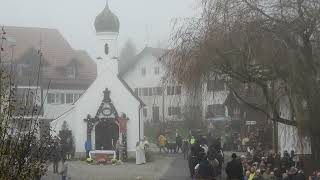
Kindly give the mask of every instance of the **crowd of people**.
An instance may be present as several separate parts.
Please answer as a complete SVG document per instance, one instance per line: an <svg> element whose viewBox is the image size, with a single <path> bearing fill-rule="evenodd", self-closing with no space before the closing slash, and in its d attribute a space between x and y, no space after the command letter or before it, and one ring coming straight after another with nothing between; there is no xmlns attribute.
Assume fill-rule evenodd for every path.
<svg viewBox="0 0 320 180"><path fill-rule="evenodd" d="M277 154L270 153L266 154L261 154L257 153L252 155L249 151L248 156L242 155L239 157L234 153L232 156L232 161L229 162L226 167L226 172L229 179L260 180L305 180L306 178L304 172L298 168L300 166L294 160L294 152L292 152L290 156L286 150L281 158L281 156L279 153Z"/></svg>
<svg viewBox="0 0 320 180"><path fill-rule="evenodd" d="M224 161L224 156L222 151L220 139L215 139L211 136L207 138L208 137L201 136L191 135L187 138L182 138L180 134L176 131L175 141L170 141L168 137L161 134L158 138L158 143L160 152L171 153L177 153L181 151L183 153L184 157L188 162L190 173L191 178L197 178L204 179L217 177L221 176L222 172L222 165Z"/></svg>
<svg viewBox="0 0 320 180"><path fill-rule="evenodd" d="M232 150L239 151L239 155L233 153L231 157L232 160L226 164L225 168L226 178L230 180L320 180L320 171L314 172L312 176L307 177L303 171L303 163L295 153L294 151L289 152L285 151L282 153L275 153L267 147L257 141L253 141L251 137L251 143L249 144L249 138L247 138L241 143L239 143L242 147L237 146ZM220 138L216 138L212 136L208 135L208 137L202 136L191 136L185 139L181 138L182 137L176 133L176 141L175 145L171 145L166 136L162 135L159 136L159 142L160 152L170 152L170 148L174 148L174 152L179 152L180 148L184 155L184 158L188 159L188 162L191 178L195 179L208 180L222 179L223 166L224 160L223 147Z"/></svg>

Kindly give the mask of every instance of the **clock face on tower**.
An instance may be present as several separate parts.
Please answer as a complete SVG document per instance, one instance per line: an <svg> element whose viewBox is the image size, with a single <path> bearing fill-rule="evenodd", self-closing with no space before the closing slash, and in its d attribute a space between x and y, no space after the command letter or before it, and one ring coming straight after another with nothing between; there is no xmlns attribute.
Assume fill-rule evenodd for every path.
<svg viewBox="0 0 320 180"><path fill-rule="evenodd" d="M105 116L110 116L111 114L111 109L106 107L107 108L103 108L102 110L102 114Z"/></svg>
<svg viewBox="0 0 320 180"><path fill-rule="evenodd" d="M109 53L109 46L106 42L104 49L105 47L105 54L108 55Z"/></svg>

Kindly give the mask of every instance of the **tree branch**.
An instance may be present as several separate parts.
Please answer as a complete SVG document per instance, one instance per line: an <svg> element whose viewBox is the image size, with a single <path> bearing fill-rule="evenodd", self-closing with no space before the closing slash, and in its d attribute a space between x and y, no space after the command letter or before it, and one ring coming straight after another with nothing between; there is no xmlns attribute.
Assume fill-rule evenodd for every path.
<svg viewBox="0 0 320 180"><path fill-rule="evenodd" d="M293 126L297 126L297 122L293 120L290 120L282 118L278 116L279 117L272 117L268 112L263 109L256 106L255 105L248 102L236 92L236 90L229 86L228 86L229 88L236 97L237 98L242 102L251 108L257 111L264 113L267 117L268 118L276 122L281 123L287 125Z"/></svg>

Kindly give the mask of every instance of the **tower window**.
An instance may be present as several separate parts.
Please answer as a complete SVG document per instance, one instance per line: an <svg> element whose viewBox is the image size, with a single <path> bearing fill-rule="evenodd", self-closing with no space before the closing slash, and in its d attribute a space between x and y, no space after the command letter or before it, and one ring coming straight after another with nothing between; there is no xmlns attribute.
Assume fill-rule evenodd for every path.
<svg viewBox="0 0 320 180"><path fill-rule="evenodd" d="M155 67L154 70L155 75L159 75L160 69L159 67Z"/></svg>
<svg viewBox="0 0 320 180"><path fill-rule="evenodd" d="M142 76L146 76L146 68L144 66L141 70L141 72Z"/></svg>
<svg viewBox="0 0 320 180"><path fill-rule="evenodd" d="M147 113L148 113L146 108L144 108L143 111L143 116L146 117L147 117Z"/></svg>
<svg viewBox="0 0 320 180"><path fill-rule="evenodd" d="M69 79L75 79L76 77L76 69L75 65L69 65L68 67L67 65L66 72L66 77Z"/></svg>
<svg viewBox="0 0 320 180"><path fill-rule="evenodd" d="M109 53L109 46L106 42L105 47L105 54L108 55Z"/></svg>

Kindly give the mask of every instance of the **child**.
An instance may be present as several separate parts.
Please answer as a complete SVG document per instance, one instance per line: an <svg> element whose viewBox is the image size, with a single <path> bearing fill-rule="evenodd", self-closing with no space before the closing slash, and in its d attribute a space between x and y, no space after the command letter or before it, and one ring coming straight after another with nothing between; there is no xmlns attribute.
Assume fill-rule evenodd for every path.
<svg viewBox="0 0 320 180"><path fill-rule="evenodd" d="M64 157L62 160L62 165L60 173L61 175L61 179L63 180L67 180L68 170L68 163L67 165L66 161Z"/></svg>

